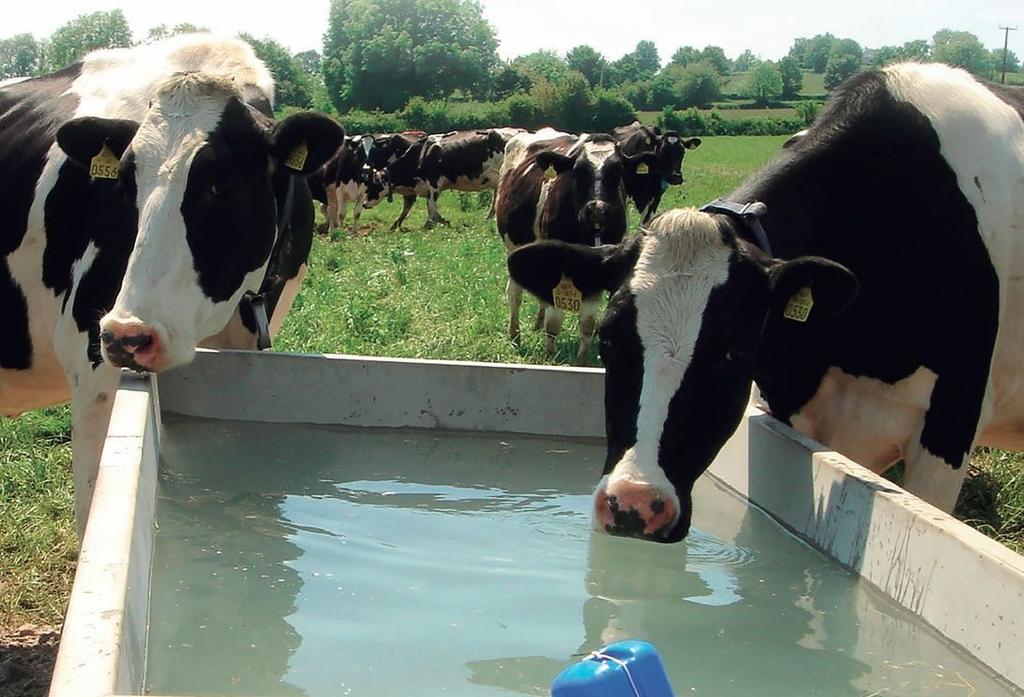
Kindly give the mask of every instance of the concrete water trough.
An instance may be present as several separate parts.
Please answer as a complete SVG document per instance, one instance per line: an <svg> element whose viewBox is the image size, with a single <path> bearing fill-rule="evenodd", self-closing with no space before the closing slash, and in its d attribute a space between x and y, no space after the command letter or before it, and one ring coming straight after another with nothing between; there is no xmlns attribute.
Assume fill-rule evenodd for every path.
<svg viewBox="0 0 1024 697"><path fill-rule="evenodd" d="M337 356L201 351L193 363L154 379L125 374L117 392L50 693L52 697L91 697L144 694L151 611L150 595L163 418L193 417L273 424L320 424L359 428L539 435L599 443L603 435L602 370ZM1001 687L1001 694L1022 694L1024 672L1024 558L752 407L711 467L709 478L767 513L791 533L859 576L864 593L884 596L922 620L951 650L969 654ZM847 632L867 632L868 622L856 622ZM411 675L405 695L416 695L416 681ZM976 689L965 683L963 694L990 694ZM875 694L919 694L897 690Z"/></svg>

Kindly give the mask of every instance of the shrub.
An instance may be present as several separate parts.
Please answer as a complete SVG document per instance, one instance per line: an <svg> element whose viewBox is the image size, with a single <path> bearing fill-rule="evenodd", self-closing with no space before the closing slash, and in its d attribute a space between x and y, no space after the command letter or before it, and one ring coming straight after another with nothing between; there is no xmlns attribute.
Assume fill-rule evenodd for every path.
<svg viewBox="0 0 1024 697"><path fill-rule="evenodd" d="M591 111L591 122L590 129L595 132L609 132L616 126L630 123L636 119L636 113L632 104L620 94L612 90L598 89L594 95L594 101Z"/></svg>

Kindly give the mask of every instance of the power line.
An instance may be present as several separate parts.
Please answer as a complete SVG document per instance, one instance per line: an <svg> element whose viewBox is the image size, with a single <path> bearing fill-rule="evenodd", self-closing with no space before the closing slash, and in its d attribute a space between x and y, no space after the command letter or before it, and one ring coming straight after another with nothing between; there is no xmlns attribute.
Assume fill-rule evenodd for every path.
<svg viewBox="0 0 1024 697"><path fill-rule="evenodd" d="M1009 31L1014 31L1019 28L1016 26L999 26L999 30L1004 30L1004 45L1002 65L1002 74L1001 83L1005 84L1006 67L1008 47L1008 37Z"/></svg>

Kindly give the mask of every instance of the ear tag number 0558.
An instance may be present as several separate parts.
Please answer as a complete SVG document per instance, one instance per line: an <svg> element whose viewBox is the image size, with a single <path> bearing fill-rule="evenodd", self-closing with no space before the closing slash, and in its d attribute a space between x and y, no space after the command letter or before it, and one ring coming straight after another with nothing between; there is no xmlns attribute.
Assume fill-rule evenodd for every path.
<svg viewBox="0 0 1024 697"><path fill-rule="evenodd" d="M296 171L301 171L305 164L308 154L308 148L306 142L303 141L291 152L285 162L287 167Z"/></svg>
<svg viewBox="0 0 1024 697"><path fill-rule="evenodd" d="M553 305L560 310L570 312L580 312L582 299L582 294L570 279L563 276L562 280L552 289Z"/></svg>
<svg viewBox="0 0 1024 697"><path fill-rule="evenodd" d="M784 311L784 317L791 320L799 322L806 322L809 316L814 303L810 287L803 287L796 292L789 300Z"/></svg>
<svg viewBox="0 0 1024 697"><path fill-rule="evenodd" d="M90 162L90 176L94 178L111 179L118 179L119 160L108 147L105 142L99 153L92 158Z"/></svg>

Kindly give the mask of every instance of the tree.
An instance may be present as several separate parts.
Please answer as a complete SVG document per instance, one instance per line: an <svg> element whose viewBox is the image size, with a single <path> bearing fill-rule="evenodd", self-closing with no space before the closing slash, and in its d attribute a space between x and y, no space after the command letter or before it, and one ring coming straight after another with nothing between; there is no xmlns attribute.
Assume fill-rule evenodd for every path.
<svg viewBox="0 0 1024 697"><path fill-rule="evenodd" d="M679 107L700 107L707 106L712 102L721 98L721 80L716 68L707 62L698 62L687 66L682 69L679 79L676 83L676 91L679 96Z"/></svg>
<svg viewBox="0 0 1024 697"><path fill-rule="evenodd" d="M991 49L991 57L990 59L993 70L997 72L1002 71L1004 52L1002 47ZM1021 65L1020 60L1012 50L1006 50L1006 70L1009 72L1016 72L1020 71Z"/></svg>
<svg viewBox="0 0 1024 697"><path fill-rule="evenodd" d="M926 62L931 60L931 48L928 42L923 40L915 40L906 42L900 47L898 56L900 61L911 61Z"/></svg>
<svg viewBox="0 0 1024 697"><path fill-rule="evenodd" d="M747 49L736 58L733 62L733 67L736 72L745 72L751 69L759 60L757 56ZM799 59L796 59L798 67L800 66Z"/></svg>
<svg viewBox="0 0 1024 697"><path fill-rule="evenodd" d="M568 74L570 69L565 60L555 52L551 50L539 50L532 53L519 56L512 61L512 65L522 73L529 77L533 81L544 79L556 83L562 82Z"/></svg>
<svg viewBox="0 0 1024 697"><path fill-rule="evenodd" d="M775 64L769 61L765 61L756 66L752 71L746 86L746 95L754 100L758 105L765 106L782 95L783 85L782 78L778 69Z"/></svg>
<svg viewBox="0 0 1024 697"><path fill-rule="evenodd" d="M679 65L684 67L692 63L700 62L701 58L701 52L692 46L683 46L676 50L673 54L670 60L671 64Z"/></svg>
<svg viewBox="0 0 1024 697"><path fill-rule="evenodd" d="M726 56L723 49L718 46L706 46L701 53L701 59L711 64L720 75L728 75L731 71L732 66L731 62Z"/></svg>
<svg viewBox="0 0 1024 697"><path fill-rule="evenodd" d="M896 46L883 46L871 52L871 56L869 64L874 67L883 67L900 60L900 48Z"/></svg>
<svg viewBox="0 0 1024 697"><path fill-rule="evenodd" d="M825 70L824 83L826 89L832 90L860 69L862 62L863 49L857 42L851 39L837 39L832 43L832 47Z"/></svg>
<svg viewBox="0 0 1024 697"><path fill-rule="evenodd" d="M991 55L974 33L944 29L937 32L933 37L933 45L932 56L935 61L962 68L978 76L988 77L991 66Z"/></svg>
<svg viewBox="0 0 1024 697"><path fill-rule="evenodd" d="M832 46L837 38L827 32L810 38L799 38L794 41L794 45L790 50L789 55L797 59L803 68L819 73L824 72L831 52Z"/></svg>
<svg viewBox="0 0 1024 697"><path fill-rule="evenodd" d="M147 36L144 42L149 43L167 38L178 34L195 33L204 33L209 32L208 28L199 26L189 23L180 23L170 28L165 24L161 24L153 27L148 31Z"/></svg>
<svg viewBox="0 0 1024 697"><path fill-rule="evenodd" d="M436 99L458 90L477 96L485 96L490 90L489 80L498 61L496 32L484 18L479 3L468 0L331 0L327 30L324 37L323 64L324 79L331 99L339 109L358 108L396 110L414 96Z"/></svg>
<svg viewBox="0 0 1024 697"><path fill-rule="evenodd" d="M127 47L132 45L132 37L130 28L124 14L120 9L107 12L101 11L79 16L58 28L50 38L47 60L48 68L56 70L66 66L81 58L90 51L105 48Z"/></svg>
<svg viewBox="0 0 1024 697"><path fill-rule="evenodd" d="M321 56L316 50L308 50L294 54L294 58L303 69L311 75L316 76L321 73L322 61Z"/></svg>
<svg viewBox="0 0 1024 697"><path fill-rule="evenodd" d="M312 95L313 89L311 77L283 45L268 37L258 39L243 33L238 36L251 45L255 53L267 66L274 78L275 86L275 108L290 106L309 109L312 105Z"/></svg>
<svg viewBox="0 0 1024 697"><path fill-rule="evenodd" d="M638 43L633 51L624 55L610 65L608 71L612 83L617 85L638 80L648 80L654 76L660 68L660 59L656 47L653 42L644 40Z"/></svg>
<svg viewBox="0 0 1024 697"><path fill-rule="evenodd" d="M30 34L24 33L0 40L0 79L38 75L43 65L43 45Z"/></svg>
<svg viewBox="0 0 1024 697"><path fill-rule="evenodd" d="M791 56L787 56L779 61L778 68L782 82L782 97L785 99L792 99L796 97L802 88L803 78L803 74L796 59Z"/></svg>
<svg viewBox="0 0 1024 697"><path fill-rule="evenodd" d="M584 75L592 87L601 85L607 63L604 56L591 46L585 44L574 47L566 54L565 61L569 68L577 71Z"/></svg>
<svg viewBox="0 0 1024 697"><path fill-rule="evenodd" d="M511 62L502 62L496 69L491 78L493 98L498 99L504 99L514 94L525 92L529 90L533 83L530 77Z"/></svg>

